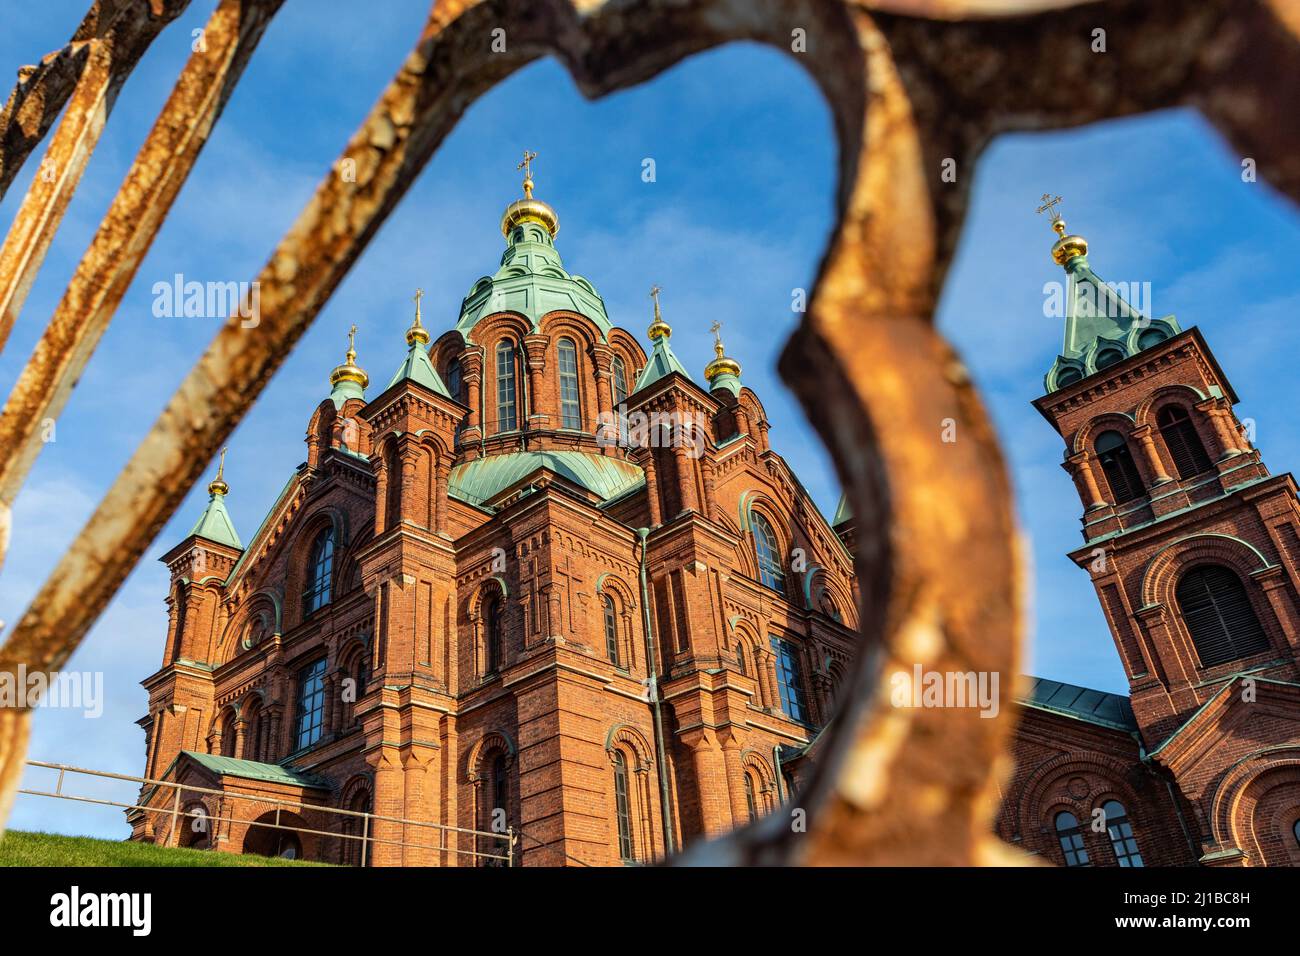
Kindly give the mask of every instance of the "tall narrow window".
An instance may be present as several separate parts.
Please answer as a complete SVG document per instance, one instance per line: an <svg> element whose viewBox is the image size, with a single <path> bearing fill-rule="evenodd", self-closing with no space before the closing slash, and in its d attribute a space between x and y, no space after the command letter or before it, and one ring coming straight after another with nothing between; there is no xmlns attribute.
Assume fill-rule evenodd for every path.
<svg viewBox="0 0 1300 956"><path fill-rule="evenodd" d="M604 623L604 630L607 654L609 661L618 666L620 662L617 635L617 622L615 605L611 596L607 593L602 596Z"/></svg>
<svg viewBox="0 0 1300 956"><path fill-rule="evenodd" d="M622 404L628 398L628 382L625 363L621 357L615 356L612 363L614 402L615 406Z"/></svg>
<svg viewBox="0 0 1300 956"><path fill-rule="evenodd" d="M577 351L573 340L566 338L561 338L558 343L560 395L561 411L561 428L579 430L582 425L579 389Z"/></svg>
<svg viewBox="0 0 1300 956"><path fill-rule="evenodd" d="M1139 497L1144 493L1144 486L1127 444L1120 433L1113 431L1107 431L1097 437L1094 447L1113 496L1114 504L1121 504Z"/></svg>
<svg viewBox="0 0 1300 956"><path fill-rule="evenodd" d="M766 519L761 514L753 513L751 519L760 578L762 584L781 593L785 592L785 579L777 537Z"/></svg>
<svg viewBox="0 0 1300 956"><path fill-rule="evenodd" d="M487 597L484 606L485 673L490 674L497 672L501 666L502 654L502 637L501 600L499 594L494 593Z"/></svg>
<svg viewBox="0 0 1300 956"><path fill-rule="evenodd" d="M782 711L792 720L804 723L808 721L808 712L804 692L798 648L793 642L773 636L770 641L774 655L777 683Z"/></svg>
<svg viewBox="0 0 1300 956"><path fill-rule="evenodd" d="M1083 841L1082 832L1077 819L1073 814L1067 811L1062 811L1055 816L1055 825L1059 843L1062 850L1067 867L1081 867L1089 865L1089 857Z"/></svg>
<svg viewBox="0 0 1300 956"><path fill-rule="evenodd" d="M446 386L451 397L458 402L465 403L463 372L461 364L459 359L453 359L447 367ZM459 436L464 426L464 418L456 424L455 435Z"/></svg>
<svg viewBox="0 0 1300 956"><path fill-rule="evenodd" d="M748 814L748 818L751 822L757 819L758 815L756 796L752 776L747 772L743 774L744 780L744 790Z"/></svg>
<svg viewBox="0 0 1300 956"><path fill-rule="evenodd" d="M1119 866L1132 868L1144 866L1135 838L1133 828L1123 805L1114 800L1107 800L1102 806L1106 816L1109 837Z"/></svg>
<svg viewBox="0 0 1300 956"><path fill-rule="evenodd" d="M295 739L296 749L300 750L315 743L321 738L323 730L324 702L325 698L324 679L326 668L326 658L320 658L299 671L298 680L297 714Z"/></svg>
<svg viewBox="0 0 1300 956"><path fill-rule="evenodd" d="M735 646L735 651L737 663L739 671L742 675L747 675L745 656L743 643L738 641Z"/></svg>
<svg viewBox="0 0 1300 956"><path fill-rule="evenodd" d="M236 747L237 739L236 718L234 712L228 712L223 721L221 729L221 755L228 757L237 757Z"/></svg>
<svg viewBox="0 0 1300 956"><path fill-rule="evenodd" d="M320 532L315 539L310 550L303 599L304 615L309 615L330 602L331 594L332 570L335 544L333 527L327 527Z"/></svg>
<svg viewBox="0 0 1300 956"><path fill-rule="evenodd" d="M1219 565L1202 565L1186 573L1178 583L1175 594L1180 613L1198 653L1203 668L1259 653L1267 649L1269 643L1240 578L1232 571Z"/></svg>
<svg viewBox="0 0 1300 956"><path fill-rule="evenodd" d="M614 773L614 787L620 861L634 861L634 848L632 835L628 780L626 760L622 752L616 750L613 755Z"/></svg>
<svg viewBox="0 0 1300 956"><path fill-rule="evenodd" d="M1165 406L1157 416L1157 423L1162 438L1174 461L1175 467L1180 478L1187 479L1209 470L1212 464L1198 433L1186 410L1179 406Z"/></svg>
<svg viewBox="0 0 1300 956"><path fill-rule="evenodd" d="M516 394L516 365L514 344L508 339L504 339L498 344L496 352L497 400L497 432L516 430L518 426Z"/></svg>
<svg viewBox="0 0 1300 956"><path fill-rule="evenodd" d="M1297 819L1292 828L1292 833L1298 846L1300 846L1300 819Z"/></svg>
<svg viewBox="0 0 1300 956"><path fill-rule="evenodd" d="M503 754L498 753L493 760L492 770L493 814L494 818L499 810L508 827L509 824L508 778L506 768L506 761Z"/></svg>

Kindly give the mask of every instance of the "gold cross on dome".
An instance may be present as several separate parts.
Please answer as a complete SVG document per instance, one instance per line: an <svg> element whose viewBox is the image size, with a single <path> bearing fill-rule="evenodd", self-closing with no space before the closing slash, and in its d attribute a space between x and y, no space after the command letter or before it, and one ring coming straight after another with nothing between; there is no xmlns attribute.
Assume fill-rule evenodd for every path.
<svg viewBox="0 0 1300 956"><path fill-rule="evenodd" d="M423 288L417 288L413 297L413 300L415 304L415 318L416 324L419 324L421 317L421 300L424 294Z"/></svg>
<svg viewBox="0 0 1300 956"><path fill-rule="evenodd" d="M228 448L223 447L220 453L219 464L217 475L217 480L222 480L224 469L224 462Z"/></svg>
<svg viewBox="0 0 1300 956"><path fill-rule="evenodd" d="M1036 212L1040 214L1044 212L1048 212L1051 220L1054 222L1061 218L1059 211L1053 208L1062 201L1062 197L1058 196L1052 197L1050 193L1044 193L1041 198L1045 203L1037 208Z"/></svg>
<svg viewBox="0 0 1300 956"><path fill-rule="evenodd" d="M523 152L523 158L521 162L517 164L517 170L525 170L525 176L523 186L526 198L531 198L533 183L531 172L531 162L537 158L537 152L525 149Z"/></svg>
<svg viewBox="0 0 1300 956"><path fill-rule="evenodd" d="M350 328L348 333L349 341L349 346L347 354L347 361L352 362L355 358L355 335L357 332L357 327L354 323Z"/></svg>
<svg viewBox="0 0 1300 956"><path fill-rule="evenodd" d="M710 327L710 331L715 335L715 343L721 344L720 332L721 324L719 321L715 320Z"/></svg>
<svg viewBox="0 0 1300 956"><path fill-rule="evenodd" d="M657 284L652 286L649 294L654 301L654 313L657 319L660 314L660 310L659 295L662 290Z"/></svg>

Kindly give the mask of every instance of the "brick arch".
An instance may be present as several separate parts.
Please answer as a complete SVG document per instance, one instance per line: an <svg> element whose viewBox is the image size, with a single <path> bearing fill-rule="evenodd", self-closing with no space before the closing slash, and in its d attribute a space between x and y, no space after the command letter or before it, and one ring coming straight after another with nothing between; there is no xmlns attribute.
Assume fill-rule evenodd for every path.
<svg viewBox="0 0 1300 956"><path fill-rule="evenodd" d="M507 769L513 767L517 754L517 748L509 733L503 729L495 729L487 732L472 745L466 755L466 779L472 783L482 780L484 761L490 754L500 751L505 755Z"/></svg>
<svg viewBox="0 0 1300 956"><path fill-rule="evenodd" d="M310 556L310 549L323 528L332 526L335 533L331 588L331 603L336 599L339 573L348 543L349 522L346 512L334 505L322 505L301 519L287 553L287 573L285 577L285 610L290 613L281 616L300 623L304 617L302 606L302 591L306 576L306 563Z"/></svg>
<svg viewBox="0 0 1300 956"><path fill-rule="evenodd" d="M1212 563L1225 565L1237 573L1244 583L1248 585L1253 574L1272 566L1260 551L1246 541L1232 536L1214 533L1202 533L1180 539L1167 545L1150 558L1142 575L1141 596L1145 608L1160 605L1175 608L1174 591L1177 579L1183 571L1195 564ZM1274 620L1271 613L1259 616L1263 624ZM1257 615L1260 607L1252 594L1252 602L1256 607ZM1253 590L1247 586L1248 594Z"/></svg>
<svg viewBox="0 0 1300 956"><path fill-rule="evenodd" d="M1060 754L1041 763L1026 779L1020 790L1020 800L1015 812L1016 824L1022 839L1029 840L1031 836L1036 840L1048 820L1053 820L1058 810L1069 809L1080 819L1081 825L1087 827L1092 809L1107 795L1113 795L1122 802L1133 820L1135 807L1139 805L1139 796L1126 781L1129 768L1124 762L1100 753L1089 752ZM1066 776L1095 774L1103 779L1107 785L1099 787L1092 785L1088 793L1080 797L1048 793L1049 788Z"/></svg>
<svg viewBox="0 0 1300 956"><path fill-rule="evenodd" d="M752 490L742 495L740 503L740 517L744 531L740 543L740 558L742 566L753 580L758 581L760 577L756 549L756 541L751 521L755 512L765 518L776 537L785 581L785 598L789 600L792 586L797 587L795 581L797 574L789 569L790 554L798 544L798 525L792 512L774 496L763 490Z"/></svg>
<svg viewBox="0 0 1300 956"><path fill-rule="evenodd" d="M631 671L637 663L635 632L635 613L639 608L634 591L630 585L612 572L605 572L598 577L595 592L602 599L607 589L614 597L616 619L622 619L619 628L620 654L622 666ZM600 610L601 615L600 626L603 640L603 606Z"/></svg>
<svg viewBox="0 0 1300 956"><path fill-rule="evenodd" d="M1172 404L1184 407L1195 422L1194 405L1205 400L1207 396L1199 390L1189 385L1179 383L1161 387L1153 392L1139 404L1134 414L1134 427L1150 424L1154 428L1157 414L1164 407Z"/></svg>
<svg viewBox="0 0 1300 956"><path fill-rule="evenodd" d="M441 335L433 342L428 351L431 362L445 382L447 369L452 362L461 358L469 349L478 347L469 344L459 330L453 328Z"/></svg>
<svg viewBox="0 0 1300 956"><path fill-rule="evenodd" d="M1092 444L1099 433L1109 430L1119 431L1126 441L1131 440L1131 434L1136 426L1133 416L1123 412L1107 412L1092 418L1077 430L1070 444L1071 453L1085 452L1092 454ZM1134 454L1135 460L1140 456Z"/></svg>
<svg viewBox="0 0 1300 956"><path fill-rule="evenodd" d="M628 379L628 390L630 395L634 391L637 378L647 362L645 352L636 338L626 331L619 328L612 328L608 336L608 342L615 355L623 359Z"/></svg>
<svg viewBox="0 0 1300 956"><path fill-rule="evenodd" d="M1255 808L1273 787L1300 782L1300 745L1289 744L1283 746L1260 749L1239 759L1218 782L1210 799L1209 827L1212 839L1221 846L1235 846L1247 852L1253 851L1262 862L1265 857L1255 823Z"/></svg>
<svg viewBox="0 0 1300 956"><path fill-rule="evenodd" d="M653 764L651 747L647 738L637 729L625 723L619 723L612 726L606 736L605 749L607 756L612 763L615 751L624 750L636 758L636 763L628 769L635 771L650 768Z"/></svg>

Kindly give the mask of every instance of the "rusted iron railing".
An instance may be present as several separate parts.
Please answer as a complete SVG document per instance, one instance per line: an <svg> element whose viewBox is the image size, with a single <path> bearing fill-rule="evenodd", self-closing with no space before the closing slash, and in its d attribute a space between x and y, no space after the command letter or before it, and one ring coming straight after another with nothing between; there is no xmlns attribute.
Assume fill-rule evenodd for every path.
<svg viewBox="0 0 1300 956"><path fill-rule="evenodd" d="M591 98L647 80L692 54L734 40L754 40L793 54L818 83L833 114L840 147L836 225L803 323L786 349L780 368L831 450L857 518L863 651L821 761L801 800L812 827L798 836L776 816L697 850L715 862L976 863L1008 859L989 830L1015 682L1001 681L1000 718L986 721L964 709L891 709L880 684L895 666L1016 674L1021 636L1021 569L1010 492L997 442L965 368L932 326L936 298L960 234L975 163L987 142L1002 130L1056 128L1180 105L1198 107L1276 189L1300 200L1300 0L640 0L439 0L398 72L340 155L354 175L328 174L258 276L263 320L253 335L232 315L191 371L0 650L0 669L55 670L65 661L470 103L499 81L540 56L557 56ZM39 425L58 414L137 269L279 0L221 0L205 32L206 51L192 56L0 416L0 556L8 540L11 506L39 448ZM14 321L123 81L154 37L188 6L187 0L96 0L69 45L24 72L0 115L0 191L6 187L67 105L47 153L54 179L34 181L0 255L0 344ZM29 712L0 710L0 822L8 813L23 765ZM1099 56L1088 45L1098 27L1123 40ZM963 440L941 443L938 423L948 420ZM494 30L505 30L507 51L494 53Z"/></svg>

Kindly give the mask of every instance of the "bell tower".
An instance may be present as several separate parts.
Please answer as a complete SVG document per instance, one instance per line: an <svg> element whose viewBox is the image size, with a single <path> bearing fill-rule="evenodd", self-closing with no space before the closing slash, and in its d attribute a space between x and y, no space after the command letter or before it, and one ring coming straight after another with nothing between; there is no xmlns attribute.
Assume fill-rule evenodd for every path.
<svg viewBox="0 0 1300 956"><path fill-rule="evenodd" d="M1174 317L1149 318L1127 301L1143 291L1103 282L1089 266L1087 240L1068 233L1053 204L1047 204L1057 236L1051 257L1063 270L1064 344L1045 378L1046 393L1033 404L1065 440L1063 467L1074 480L1081 501L1083 545L1068 555L1092 580L1125 671L1145 751L1173 774L1184 793L1194 797L1264 739L1294 739L1300 731L1291 715L1300 701L1300 606L1300 509L1292 475L1271 475L1234 410L1239 398L1198 328L1181 329Z"/></svg>

